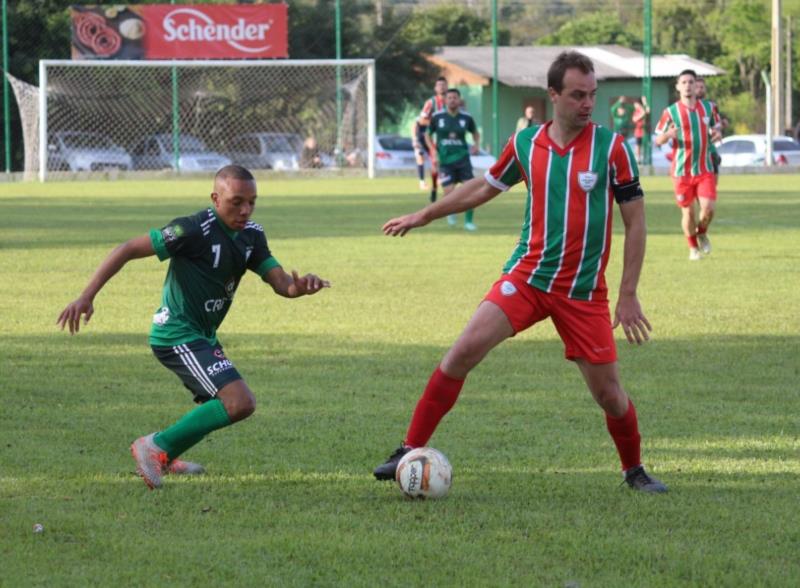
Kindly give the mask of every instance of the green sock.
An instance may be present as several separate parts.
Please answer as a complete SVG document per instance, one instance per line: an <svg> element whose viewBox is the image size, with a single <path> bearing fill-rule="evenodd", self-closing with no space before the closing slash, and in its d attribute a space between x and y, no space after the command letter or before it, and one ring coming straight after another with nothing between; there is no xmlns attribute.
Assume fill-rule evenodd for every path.
<svg viewBox="0 0 800 588"><path fill-rule="evenodd" d="M468 209L465 213L465 223L472 223L473 221L474 213L474 209Z"/></svg>
<svg viewBox="0 0 800 588"><path fill-rule="evenodd" d="M231 421L221 400L215 398L197 407L185 415L173 425L155 435L154 442L167 453L169 460L173 460L200 441L208 434L216 430L230 425Z"/></svg>

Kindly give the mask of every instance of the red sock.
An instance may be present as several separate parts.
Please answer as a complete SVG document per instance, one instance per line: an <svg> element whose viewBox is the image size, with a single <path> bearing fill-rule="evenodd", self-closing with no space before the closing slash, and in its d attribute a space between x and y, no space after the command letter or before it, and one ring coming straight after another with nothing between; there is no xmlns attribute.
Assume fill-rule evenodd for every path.
<svg viewBox="0 0 800 588"><path fill-rule="evenodd" d="M434 173L433 171L431 175L432 183L432 189L436 191L438 184L438 172Z"/></svg>
<svg viewBox="0 0 800 588"><path fill-rule="evenodd" d="M686 237L690 247L696 249L698 248L698 244L697 237L695 236Z"/></svg>
<svg viewBox="0 0 800 588"><path fill-rule="evenodd" d="M426 445L441 420L456 402L464 381L452 378L446 374L437 366L429 380L424 392L417 404L408 430L404 444L413 447L422 447Z"/></svg>
<svg viewBox="0 0 800 588"><path fill-rule="evenodd" d="M706 233L708 228L706 224L706 226L700 225L698 225L697 229L697 233L700 234L704 234Z"/></svg>
<svg viewBox="0 0 800 588"><path fill-rule="evenodd" d="M629 398L629 406L627 412L622 416L617 418L606 413L606 421L608 430L617 448L624 471L641 464L640 437L636 412L632 402Z"/></svg>

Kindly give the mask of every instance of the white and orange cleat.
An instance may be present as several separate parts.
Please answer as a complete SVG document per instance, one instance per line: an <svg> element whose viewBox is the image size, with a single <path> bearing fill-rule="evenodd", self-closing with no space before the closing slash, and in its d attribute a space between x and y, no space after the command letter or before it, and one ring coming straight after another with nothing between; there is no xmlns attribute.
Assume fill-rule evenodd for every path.
<svg viewBox="0 0 800 588"><path fill-rule="evenodd" d="M176 475L199 475L205 473L205 468L200 464L192 462L184 461L178 459L174 459L168 463L167 468L165 473Z"/></svg>
<svg viewBox="0 0 800 588"><path fill-rule="evenodd" d="M132 443L131 448L132 455L137 465L137 471L147 485L151 490L160 488L162 484L162 474L168 460L166 452L155 444L154 439L155 432L148 435L141 437Z"/></svg>

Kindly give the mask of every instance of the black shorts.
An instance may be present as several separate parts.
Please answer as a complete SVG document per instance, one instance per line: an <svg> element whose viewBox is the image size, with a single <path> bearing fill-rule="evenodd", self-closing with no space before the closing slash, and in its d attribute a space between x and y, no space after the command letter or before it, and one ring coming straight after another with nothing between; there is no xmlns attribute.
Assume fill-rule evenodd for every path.
<svg viewBox="0 0 800 588"><path fill-rule="evenodd" d="M417 155L422 156L428 155L429 151L428 152L428 147L426 141L426 136L427 132L422 132L417 134L416 139L418 146L416 150Z"/></svg>
<svg viewBox="0 0 800 588"><path fill-rule="evenodd" d="M153 353L162 364L177 375L186 387L193 394L195 403L201 404L216 397L217 393L226 385L242 378L230 360L225 357L222 347L219 343L213 346L204 340L196 340L185 344L168 347L152 346Z"/></svg>
<svg viewBox="0 0 800 588"><path fill-rule="evenodd" d="M444 165L440 165L439 172L439 182L442 187L469 180L474 177L470 159L467 157L452 164Z"/></svg>

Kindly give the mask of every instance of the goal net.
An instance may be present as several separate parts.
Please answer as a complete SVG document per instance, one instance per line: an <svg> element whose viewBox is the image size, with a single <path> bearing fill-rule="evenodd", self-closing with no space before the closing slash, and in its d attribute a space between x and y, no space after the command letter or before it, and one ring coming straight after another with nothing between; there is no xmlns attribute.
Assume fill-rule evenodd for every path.
<svg viewBox="0 0 800 588"><path fill-rule="evenodd" d="M36 164L39 177L111 170L136 171L172 170L179 172L213 171L231 161L256 170L352 169L373 176L375 121L374 60L354 60L192 61L41 61L38 113L38 141L26 146L26 167Z"/></svg>

